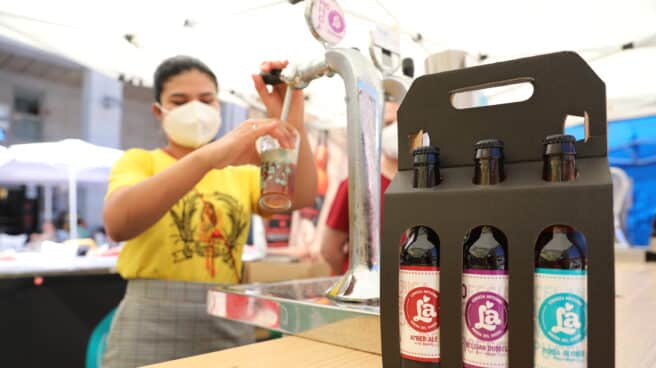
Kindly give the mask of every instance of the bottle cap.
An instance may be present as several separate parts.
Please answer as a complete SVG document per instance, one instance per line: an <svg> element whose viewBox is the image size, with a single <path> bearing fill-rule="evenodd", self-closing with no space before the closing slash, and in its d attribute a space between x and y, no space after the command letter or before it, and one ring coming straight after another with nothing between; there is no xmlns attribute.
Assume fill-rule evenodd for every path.
<svg viewBox="0 0 656 368"><path fill-rule="evenodd" d="M556 134L554 135L550 135L546 137L543 141L544 145L549 144L568 143L573 143L577 142L575 137L571 135L561 134Z"/></svg>
<svg viewBox="0 0 656 368"><path fill-rule="evenodd" d="M504 148L504 142L498 139L486 139L484 140L479 140L479 141L475 143L474 147L475 149L494 148Z"/></svg>
<svg viewBox="0 0 656 368"><path fill-rule="evenodd" d="M502 159L503 157L503 151L504 145L503 141L496 139L488 139L484 140L481 140L475 143L474 147L475 149L475 159L487 159L491 158Z"/></svg>
<svg viewBox="0 0 656 368"><path fill-rule="evenodd" d="M412 153L414 160L414 164L416 165L439 164L439 155L440 151L438 147L432 146L427 146L423 147L420 147L412 151Z"/></svg>
<svg viewBox="0 0 656 368"><path fill-rule="evenodd" d="M576 139L573 135L558 134L556 135L549 135L542 141L545 146L545 150L544 151L545 155L561 154L574 155L576 154L576 150L575 145Z"/></svg>

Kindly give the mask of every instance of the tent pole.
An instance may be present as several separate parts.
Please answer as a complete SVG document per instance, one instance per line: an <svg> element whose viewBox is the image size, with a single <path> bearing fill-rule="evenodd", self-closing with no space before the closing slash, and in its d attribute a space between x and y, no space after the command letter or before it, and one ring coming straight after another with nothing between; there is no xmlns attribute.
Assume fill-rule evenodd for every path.
<svg viewBox="0 0 656 368"><path fill-rule="evenodd" d="M43 195L44 193L44 209L43 207L44 215L44 221L48 221L48 222L52 221L53 217L53 189L51 185L45 185Z"/></svg>
<svg viewBox="0 0 656 368"><path fill-rule="evenodd" d="M77 192L76 173L74 168L69 167L68 171L69 203L69 240L77 239L77 233L78 235L77 226Z"/></svg>

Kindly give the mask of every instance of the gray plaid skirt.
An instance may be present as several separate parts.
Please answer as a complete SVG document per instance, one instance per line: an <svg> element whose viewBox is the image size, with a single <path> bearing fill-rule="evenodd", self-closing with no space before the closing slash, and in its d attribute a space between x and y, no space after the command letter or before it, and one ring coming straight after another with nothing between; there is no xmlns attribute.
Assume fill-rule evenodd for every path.
<svg viewBox="0 0 656 368"><path fill-rule="evenodd" d="M251 343L255 341L253 328L240 323L214 317L208 315L206 309L207 291L213 284L158 280L137 279L128 281L126 293L118 308L112 323L102 364L102 368L132 368L215 351Z"/></svg>

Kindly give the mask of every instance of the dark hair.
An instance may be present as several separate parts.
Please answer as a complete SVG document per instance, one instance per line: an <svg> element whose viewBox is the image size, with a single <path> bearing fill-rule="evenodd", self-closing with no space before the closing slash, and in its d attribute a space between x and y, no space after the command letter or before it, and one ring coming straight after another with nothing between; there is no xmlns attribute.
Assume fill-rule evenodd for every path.
<svg viewBox="0 0 656 368"><path fill-rule="evenodd" d="M189 56L179 55L164 60L157 68L154 74L154 97L157 102L161 102L161 95L164 85L170 78L191 70L196 70L207 75L218 89L218 83L215 75L208 66L198 59Z"/></svg>

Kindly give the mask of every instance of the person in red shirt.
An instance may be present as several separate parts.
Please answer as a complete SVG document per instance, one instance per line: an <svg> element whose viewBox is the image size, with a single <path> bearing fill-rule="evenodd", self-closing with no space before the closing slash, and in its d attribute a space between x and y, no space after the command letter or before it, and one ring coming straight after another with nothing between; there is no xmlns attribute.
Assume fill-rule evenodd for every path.
<svg viewBox="0 0 656 368"><path fill-rule="evenodd" d="M321 244L321 255L330 266L333 274L343 274L348 268L348 247L349 223L350 225L348 206L348 179L340 183L334 198L326 221L326 225ZM384 125L382 139L381 172L381 222L382 224L383 195L398 170L398 153L397 142L398 138L396 118L399 104L391 102L386 102L385 106Z"/></svg>

